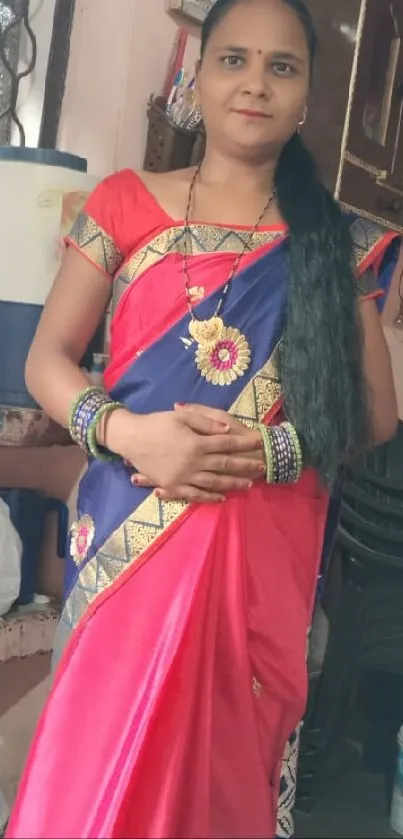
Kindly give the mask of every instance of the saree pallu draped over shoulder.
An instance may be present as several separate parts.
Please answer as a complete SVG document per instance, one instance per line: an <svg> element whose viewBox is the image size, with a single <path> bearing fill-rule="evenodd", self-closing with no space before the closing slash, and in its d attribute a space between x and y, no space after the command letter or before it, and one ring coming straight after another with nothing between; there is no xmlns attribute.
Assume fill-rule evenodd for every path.
<svg viewBox="0 0 403 839"><path fill-rule="evenodd" d="M160 837L274 837L276 830L281 765L286 743L304 714L307 687L305 651L321 556L329 499L313 471L306 471L297 485L274 489L260 481L248 492L234 493L220 506L161 502L152 492L133 487L123 464L91 462L80 486L77 521L72 530L68 566L66 597L56 641L57 669L51 693L39 723L8 831L8 837ZM195 402L225 409L246 423L273 422L282 410L278 355L285 326L287 294L287 240L284 232L268 232L233 280L224 313L225 323L239 329L249 342L252 360L245 374L226 386L213 386L196 369L183 298L180 255L181 229L169 228L164 243L152 239L125 260L115 279L117 294L112 334L112 365L105 378L112 395L134 412L170 411L175 402ZM225 280L217 267L225 257L225 230L193 227L192 273L197 317L211 316ZM391 238L366 225L361 235L358 265L366 267L384 251ZM213 232L223 247L206 246L206 236ZM133 333L142 335L142 346L133 347ZM73 244L86 251L77 233Z"/></svg>

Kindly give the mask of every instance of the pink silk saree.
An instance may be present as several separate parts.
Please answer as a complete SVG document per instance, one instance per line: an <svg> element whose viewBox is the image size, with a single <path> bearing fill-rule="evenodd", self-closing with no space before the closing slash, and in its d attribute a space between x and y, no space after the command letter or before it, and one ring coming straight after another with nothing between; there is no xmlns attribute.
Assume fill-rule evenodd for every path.
<svg viewBox="0 0 403 839"><path fill-rule="evenodd" d="M132 487L124 465L91 463L80 487L77 523L73 529L67 563L66 597L56 643L57 668L52 690L37 729L7 834L9 838L120 837L176 838L275 837L281 768L286 743L304 714L307 685L305 654L328 508L328 496L311 470L296 485L277 489L258 482L250 492L234 493L220 506L162 503L151 493ZM249 337L253 360L245 376L228 386L215 387L199 376L188 341L186 303L183 291L183 226L168 219L136 181L137 204L143 202L143 232L135 244L110 219L122 219L133 174L120 173L96 190L72 232L70 243L115 279L110 367L104 380L113 395L134 411L170 410L175 402L197 402L223 408L247 423L278 421L281 414L281 386L278 363L287 295L286 230L260 229L256 250L247 256L233 282L224 319ZM201 318L211 312L246 231L198 224L192 225L194 296ZM378 258L393 237L373 225L362 242L362 222L355 220L358 273Z"/></svg>

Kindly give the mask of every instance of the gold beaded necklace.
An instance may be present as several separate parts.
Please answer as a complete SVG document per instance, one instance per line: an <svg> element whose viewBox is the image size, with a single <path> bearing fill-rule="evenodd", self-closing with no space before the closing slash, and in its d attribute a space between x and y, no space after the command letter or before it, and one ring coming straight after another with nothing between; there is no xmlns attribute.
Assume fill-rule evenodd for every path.
<svg viewBox="0 0 403 839"><path fill-rule="evenodd" d="M190 185L184 226L185 236L184 260L183 264L186 298L190 316L189 331L191 338L197 345L195 361L198 370L205 379L215 385L229 385L245 373L249 366L251 358L251 351L247 339L238 329L224 324L222 310L232 282L244 255L251 248L254 237L276 194L273 189L257 221L236 258L214 312L210 318L202 320L195 315L190 291L192 285L189 269L189 257L191 241L190 216L196 182L201 170L201 162L195 172Z"/></svg>

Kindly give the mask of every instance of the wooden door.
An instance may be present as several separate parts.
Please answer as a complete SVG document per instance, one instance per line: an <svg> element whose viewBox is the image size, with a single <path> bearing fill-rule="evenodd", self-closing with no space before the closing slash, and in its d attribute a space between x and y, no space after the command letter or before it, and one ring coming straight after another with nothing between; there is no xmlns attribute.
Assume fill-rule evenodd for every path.
<svg viewBox="0 0 403 839"><path fill-rule="evenodd" d="M363 30L357 34L361 38L348 139L348 153L380 173L381 179L385 179L389 185L403 188L403 0L366 0Z"/></svg>

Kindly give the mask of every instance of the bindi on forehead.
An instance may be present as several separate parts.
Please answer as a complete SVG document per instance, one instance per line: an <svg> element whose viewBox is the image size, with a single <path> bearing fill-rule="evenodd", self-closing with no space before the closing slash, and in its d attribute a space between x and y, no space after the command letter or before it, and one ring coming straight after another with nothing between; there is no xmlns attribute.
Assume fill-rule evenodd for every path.
<svg viewBox="0 0 403 839"><path fill-rule="evenodd" d="M235 5L221 20L212 34L213 43L235 43L245 47L249 47L251 52L260 56L275 52L290 53L296 53L299 57L305 54L308 45L304 28L294 10L281 0L247 0Z"/></svg>

